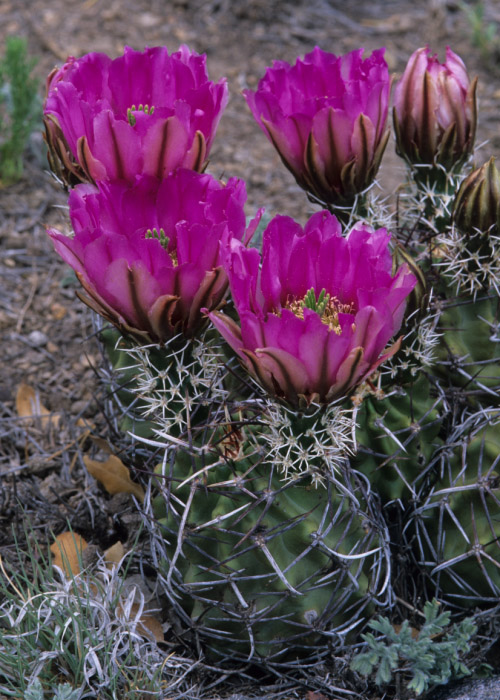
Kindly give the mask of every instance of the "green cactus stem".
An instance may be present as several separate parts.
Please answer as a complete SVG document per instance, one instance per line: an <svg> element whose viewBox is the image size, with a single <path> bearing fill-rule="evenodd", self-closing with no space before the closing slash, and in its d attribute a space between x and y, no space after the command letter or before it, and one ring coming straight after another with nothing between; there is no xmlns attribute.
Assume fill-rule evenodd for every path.
<svg viewBox="0 0 500 700"><path fill-rule="evenodd" d="M446 409L443 403L443 397L433 387L428 378L422 372L417 379L403 387L395 387L386 395L372 392L362 398L356 417L357 426L356 437L358 448L356 455L351 459L351 464L365 474L385 504L401 499L409 500L415 497L415 485L432 462L433 455L442 442L439 435Z"/></svg>
<svg viewBox="0 0 500 700"><path fill-rule="evenodd" d="M500 431L500 410L483 411L471 416L451 434L441 450L440 468L436 473L437 477L430 491L421 494L420 503L409 523L406 534L412 539L418 563L430 580L429 588L441 599L454 607L470 607L485 603L497 604L500 593Z"/></svg>
<svg viewBox="0 0 500 700"><path fill-rule="evenodd" d="M221 440L217 450L202 455L179 452L157 470L157 492L153 502L153 513L160 526L161 537L156 537L156 555L161 563L164 589L184 624L204 640L204 645L215 657L283 659L290 654L310 654L333 634L340 639L363 622L376 601L384 600L388 594L386 560L387 549L385 531L366 491L366 483L345 467L340 473L325 470L323 487L315 488L307 475L288 482L283 481L278 471L255 453L254 443L244 439L245 429L240 426L230 433L242 440L235 459L234 444L229 452Z"/></svg>

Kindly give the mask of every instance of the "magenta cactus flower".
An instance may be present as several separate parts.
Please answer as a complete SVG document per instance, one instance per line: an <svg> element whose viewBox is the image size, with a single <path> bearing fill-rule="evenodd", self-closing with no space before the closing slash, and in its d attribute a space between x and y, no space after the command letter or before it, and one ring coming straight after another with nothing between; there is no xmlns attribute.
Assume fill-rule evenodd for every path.
<svg viewBox="0 0 500 700"><path fill-rule="evenodd" d="M477 78L470 82L464 61L447 46L445 63L441 64L436 55L431 55L428 46L415 51L410 58L403 74L395 89L393 114L398 154L412 164L440 165L447 169L462 164L473 150L477 118L476 93Z"/></svg>
<svg viewBox="0 0 500 700"><path fill-rule="evenodd" d="M363 60L363 48L339 57L316 48L293 66L276 60L259 83L257 91L245 90L244 94L255 119L277 150L284 164L293 174L298 184L315 199L327 204L338 205L350 204L356 195L365 190L374 181L389 135L387 125L390 79L383 49L379 49Z"/></svg>
<svg viewBox="0 0 500 700"><path fill-rule="evenodd" d="M216 84L207 78L206 58L182 46L180 50L170 55L165 47L147 48L143 52L126 47L123 56L113 60L103 53L90 53L79 59L69 58L66 64L49 76L44 112L51 167L70 182L89 180L93 182L115 180L133 181L136 175L143 174L163 178L178 167L202 171L220 118L227 103L228 93L225 78Z"/></svg>
<svg viewBox="0 0 500 700"><path fill-rule="evenodd" d="M350 393L382 363L398 349L399 340L387 349L386 345L401 326L407 297L417 282L406 263L391 275L392 258L389 248L390 235L385 229L373 230L359 224L344 238L337 218L324 210L310 217L304 229L289 217L277 216L270 222L263 235L262 266L257 249L247 249L236 240L231 241L226 263L232 295L239 315L240 325L219 310L209 313L210 319L239 357L249 372L271 394L297 408L306 408L311 402L326 404Z"/></svg>
<svg viewBox="0 0 500 700"><path fill-rule="evenodd" d="M227 247L233 238L246 245L258 224L259 214L247 228L244 207L246 193L244 181L231 178L225 186L211 176L181 169L161 181L147 176L140 176L133 185L122 183L101 183L99 188L86 184L78 185L69 196L70 215L75 234L72 239L53 229L47 230L56 250L75 271L87 295L80 298L123 332L145 341L163 343L179 332L192 338L207 321L199 309L206 307L213 311L220 305L227 290L228 280L222 263Z"/></svg>

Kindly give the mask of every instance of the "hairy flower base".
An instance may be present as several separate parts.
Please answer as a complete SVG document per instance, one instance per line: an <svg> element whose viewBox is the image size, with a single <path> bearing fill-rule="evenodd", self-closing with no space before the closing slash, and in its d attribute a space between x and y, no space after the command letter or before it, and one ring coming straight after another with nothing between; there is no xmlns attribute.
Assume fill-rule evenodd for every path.
<svg viewBox="0 0 500 700"><path fill-rule="evenodd" d="M299 414L272 400L266 400L261 416L262 430L257 437L259 443L263 442L267 447L265 462L276 466L282 474L285 481L294 481L308 475L315 486L324 486L328 475L334 470L338 469L355 450L355 425L352 412L334 404L325 407L310 405L307 414Z"/></svg>

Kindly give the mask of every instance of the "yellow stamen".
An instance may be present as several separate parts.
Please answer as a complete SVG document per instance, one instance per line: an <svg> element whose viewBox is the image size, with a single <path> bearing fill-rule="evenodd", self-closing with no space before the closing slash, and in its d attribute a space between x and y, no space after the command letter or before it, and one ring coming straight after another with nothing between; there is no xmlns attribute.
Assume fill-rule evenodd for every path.
<svg viewBox="0 0 500 700"><path fill-rule="evenodd" d="M338 319L340 313L351 314L354 312L354 303L345 304L335 297L329 296L327 302L318 314L325 325L332 331L339 335L343 332ZM307 295L302 299L287 299L285 307L294 313L300 319L304 319L304 308L309 308L304 304Z"/></svg>
<svg viewBox="0 0 500 700"><path fill-rule="evenodd" d="M158 229L154 228L152 229L147 229L145 236L146 239L155 239L159 240L160 244L169 254L169 255L172 260L174 267L178 267L178 262L176 249L168 250L170 239L167 237L163 228Z"/></svg>
<svg viewBox="0 0 500 700"><path fill-rule="evenodd" d="M148 115L153 115L155 108L154 106L150 106L147 104L144 105L140 103L138 107L134 104L127 109L127 118L131 126L135 126L136 122L136 117L134 112L141 111Z"/></svg>

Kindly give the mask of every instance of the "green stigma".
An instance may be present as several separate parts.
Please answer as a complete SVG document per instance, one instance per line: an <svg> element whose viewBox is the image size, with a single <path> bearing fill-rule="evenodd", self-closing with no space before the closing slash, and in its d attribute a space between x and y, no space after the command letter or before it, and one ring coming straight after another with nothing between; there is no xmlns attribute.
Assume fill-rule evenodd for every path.
<svg viewBox="0 0 500 700"><path fill-rule="evenodd" d="M327 294L325 288L322 289L317 299L316 298L316 294L314 288L310 288L306 294L303 300L303 307L311 310L316 312L319 316L323 316L328 305L330 301L330 294Z"/></svg>
<svg viewBox="0 0 500 700"><path fill-rule="evenodd" d="M155 108L154 106L139 104L139 106L133 105L127 109L127 118L131 126L134 126L136 123L136 117L134 112L141 111L148 115L153 115Z"/></svg>
<svg viewBox="0 0 500 700"><path fill-rule="evenodd" d="M165 250L168 250L169 240L165 233L164 229L161 227L159 231L155 228L151 229L147 229L145 236L146 239L157 239Z"/></svg>

